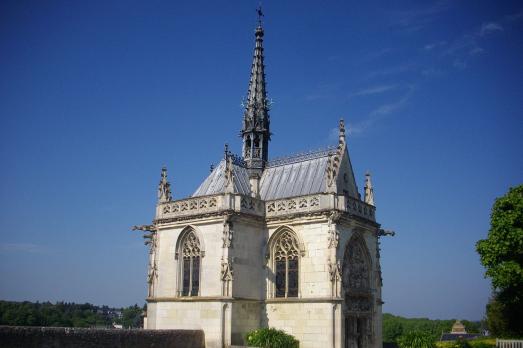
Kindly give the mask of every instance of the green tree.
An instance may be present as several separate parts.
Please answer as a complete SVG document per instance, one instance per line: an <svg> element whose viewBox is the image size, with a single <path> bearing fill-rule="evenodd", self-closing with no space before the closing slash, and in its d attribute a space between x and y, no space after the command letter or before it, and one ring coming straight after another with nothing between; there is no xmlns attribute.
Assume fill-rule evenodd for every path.
<svg viewBox="0 0 523 348"><path fill-rule="evenodd" d="M519 321L523 314L523 184L510 189L506 195L497 199L493 206L491 216L491 226L487 239L478 241L476 245L477 252L479 253L481 262L486 269L486 276L491 278L494 291L493 300L487 306L487 321L492 334L500 336L523 336L523 327Z"/></svg>
<svg viewBox="0 0 523 348"><path fill-rule="evenodd" d="M397 338L401 336L404 331L403 326L400 320L389 314L384 314L383 319L383 342L387 342L389 343L396 342Z"/></svg>
<svg viewBox="0 0 523 348"><path fill-rule="evenodd" d="M143 309L141 308L136 304L133 306L131 306L123 309L122 314L122 318L121 322L124 327L129 328L137 328L142 326L142 321L143 321L142 317Z"/></svg>
<svg viewBox="0 0 523 348"><path fill-rule="evenodd" d="M435 348L435 337L431 334L427 332L417 331L412 331L408 333L401 336L397 339L398 346L401 348Z"/></svg>

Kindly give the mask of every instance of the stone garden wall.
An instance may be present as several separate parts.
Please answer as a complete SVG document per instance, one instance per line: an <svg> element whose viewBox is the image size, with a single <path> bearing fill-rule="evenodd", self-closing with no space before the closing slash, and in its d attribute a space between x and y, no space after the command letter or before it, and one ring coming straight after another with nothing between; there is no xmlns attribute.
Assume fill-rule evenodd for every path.
<svg viewBox="0 0 523 348"><path fill-rule="evenodd" d="M0 326L0 346L6 348L22 347L33 348L91 348L98 347L131 348L153 347L158 348L168 347L201 348L205 347L204 333L200 330L143 330L139 329L133 330L92 329L78 328L32 327Z"/></svg>

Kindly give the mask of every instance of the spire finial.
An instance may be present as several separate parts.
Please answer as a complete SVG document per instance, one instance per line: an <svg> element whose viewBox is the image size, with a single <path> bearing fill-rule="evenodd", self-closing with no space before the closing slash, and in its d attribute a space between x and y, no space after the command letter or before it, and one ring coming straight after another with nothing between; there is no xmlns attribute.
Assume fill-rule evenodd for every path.
<svg viewBox="0 0 523 348"><path fill-rule="evenodd" d="M374 194L371 179L371 175L369 171L367 171L365 175L364 197L364 202L370 205L375 206L374 198Z"/></svg>
<svg viewBox="0 0 523 348"><path fill-rule="evenodd" d="M167 170L166 166L163 166L162 169L161 174L161 178L160 182L158 186L158 203L162 203L169 202L172 200L172 196L170 187L170 183L168 182L167 175Z"/></svg>

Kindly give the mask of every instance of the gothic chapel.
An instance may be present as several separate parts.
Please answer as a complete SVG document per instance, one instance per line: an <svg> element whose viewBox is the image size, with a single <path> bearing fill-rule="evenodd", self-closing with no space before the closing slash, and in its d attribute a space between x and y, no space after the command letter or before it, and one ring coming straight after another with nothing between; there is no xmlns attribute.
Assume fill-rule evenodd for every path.
<svg viewBox="0 0 523 348"><path fill-rule="evenodd" d="M269 160L270 122L264 70L263 28L260 22L255 31L255 46L241 133L243 144L241 156L233 155L226 146L224 157L190 197L174 200L171 195L166 168L162 169L155 217L151 225L133 227L146 232L146 243L149 247L147 314L145 329L199 329L204 331L206 347L227 347L245 344L244 334L257 328L271 327L283 330L299 339L301 347L382 347L382 309L379 237L385 233L375 219L375 208L370 176L366 175L363 200L359 194L347 148L344 121L339 122L339 141L337 146L324 150Z"/></svg>

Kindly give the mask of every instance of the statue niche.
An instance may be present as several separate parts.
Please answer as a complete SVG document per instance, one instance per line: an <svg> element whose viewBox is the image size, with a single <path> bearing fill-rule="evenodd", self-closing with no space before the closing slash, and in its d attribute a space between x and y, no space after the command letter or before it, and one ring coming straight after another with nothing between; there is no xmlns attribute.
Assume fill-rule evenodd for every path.
<svg viewBox="0 0 523 348"><path fill-rule="evenodd" d="M371 260L363 239L358 236L354 236L348 244L344 254L343 271L343 294L345 301L344 316L345 314L345 348L359 348L370 347L372 342L372 315L373 307L371 283Z"/></svg>

